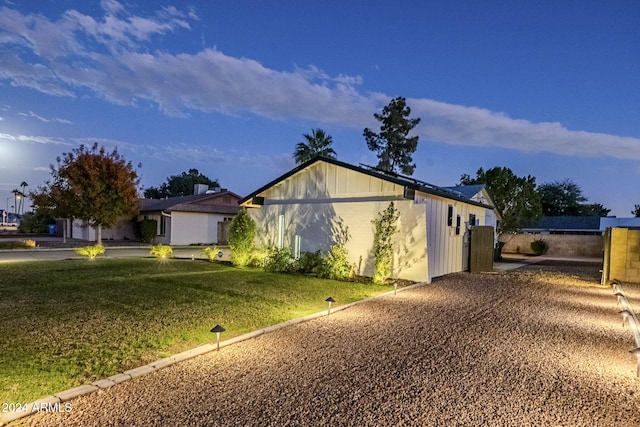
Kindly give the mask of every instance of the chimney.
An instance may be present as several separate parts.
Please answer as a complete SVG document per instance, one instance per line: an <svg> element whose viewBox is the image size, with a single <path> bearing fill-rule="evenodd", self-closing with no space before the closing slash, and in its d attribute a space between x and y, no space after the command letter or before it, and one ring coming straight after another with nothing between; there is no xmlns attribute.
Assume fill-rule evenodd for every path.
<svg viewBox="0 0 640 427"><path fill-rule="evenodd" d="M205 194L209 188L207 184L195 184L194 187L194 195Z"/></svg>

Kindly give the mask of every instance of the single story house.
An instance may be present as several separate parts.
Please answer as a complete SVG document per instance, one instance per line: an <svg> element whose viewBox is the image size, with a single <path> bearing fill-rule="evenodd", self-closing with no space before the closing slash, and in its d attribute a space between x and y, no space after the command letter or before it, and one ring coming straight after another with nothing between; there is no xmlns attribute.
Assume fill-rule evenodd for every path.
<svg viewBox="0 0 640 427"><path fill-rule="evenodd" d="M160 199L139 199L140 207L139 213L136 218L121 218L114 227L102 229L102 240L137 240L134 230L134 222L146 219L157 220L157 236L153 242L171 245L210 244L226 244L230 222L240 208L238 204L241 197L235 193L225 190L207 191L208 187L202 188L196 186L195 191L201 193L193 195ZM58 220L58 234L62 235L64 225L62 221L67 221L68 237L95 242L97 238L96 229L89 227L80 220Z"/></svg>
<svg viewBox="0 0 640 427"><path fill-rule="evenodd" d="M138 220L147 219L156 220L158 225L157 235L155 242L169 245L210 244L227 244L228 226L233 218L240 208L238 204L241 197L233 192L225 191L162 199L142 199Z"/></svg>
<svg viewBox="0 0 640 427"><path fill-rule="evenodd" d="M429 282L435 277L466 270L469 260L469 229L474 226L495 226L499 218L488 195L483 201L472 200L465 195L412 178L364 165L356 166L333 159L317 157L300 165L245 197L240 201L257 224L257 244L263 246L290 247L297 255L302 251L328 250L332 244L342 244L348 251L349 261L358 275L372 276L374 271L373 239L374 229L373 220L393 202L400 213L394 260L393 277L404 279ZM492 255L494 237L491 233L489 247Z"/></svg>

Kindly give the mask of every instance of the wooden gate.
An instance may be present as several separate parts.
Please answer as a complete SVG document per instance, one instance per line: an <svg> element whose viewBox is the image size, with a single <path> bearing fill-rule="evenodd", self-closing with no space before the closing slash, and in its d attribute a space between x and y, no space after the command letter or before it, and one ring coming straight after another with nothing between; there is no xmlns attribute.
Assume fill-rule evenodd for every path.
<svg viewBox="0 0 640 427"><path fill-rule="evenodd" d="M494 228L491 226L473 226L470 231L469 271L472 273L483 272L489 272L493 270L494 246Z"/></svg>

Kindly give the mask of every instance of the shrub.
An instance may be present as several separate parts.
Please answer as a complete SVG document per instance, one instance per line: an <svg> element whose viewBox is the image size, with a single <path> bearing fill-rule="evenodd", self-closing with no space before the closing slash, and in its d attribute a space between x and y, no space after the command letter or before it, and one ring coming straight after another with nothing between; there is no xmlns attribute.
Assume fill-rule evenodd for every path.
<svg viewBox="0 0 640 427"><path fill-rule="evenodd" d="M207 247L203 249L203 251L209 260L212 261L216 260L218 258L218 254L220 251L218 247Z"/></svg>
<svg viewBox="0 0 640 427"><path fill-rule="evenodd" d="M151 247L150 253L151 255L156 257L160 259L165 259L174 253L173 252L171 246L167 245L159 244Z"/></svg>
<svg viewBox="0 0 640 427"><path fill-rule="evenodd" d="M140 240L147 243L151 243L157 235L157 221L152 219L144 219L136 223L135 231Z"/></svg>
<svg viewBox="0 0 640 427"><path fill-rule="evenodd" d="M342 246L333 244L324 259L319 274L320 277L336 280L347 280L351 273L352 268L347 259L347 250Z"/></svg>
<svg viewBox="0 0 640 427"><path fill-rule="evenodd" d="M302 252L297 262L298 266L298 271L301 273L317 275L321 273L323 266L324 260L321 252L322 251L318 250L314 252Z"/></svg>
<svg viewBox="0 0 640 427"><path fill-rule="evenodd" d="M229 244L231 251L231 260L234 265L239 266L246 266L251 262L254 249L254 243L256 228L256 224L249 215L246 208L242 208L233 219L230 227L229 236Z"/></svg>
<svg viewBox="0 0 640 427"><path fill-rule="evenodd" d="M537 239L533 241L532 241L530 245L532 250L533 251L535 255L540 255L544 254L547 250L548 246L545 240L541 239Z"/></svg>
<svg viewBox="0 0 640 427"><path fill-rule="evenodd" d="M23 240L24 246L27 248L35 248L37 245L35 240L29 239L25 239L27 240Z"/></svg>
<svg viewBox="0 0 640 427"><path fill-rule="evenodd" d="M288 248L276 249L278 248L270 248L264 262L264 269L269 272L290 273L296 271L296 263L291 250Z"/></svg>
<svg viewBox="0 0 640 427"><path fill-rule="evenodd" d="M269 255L270 249L268 248L255 248L251 253L248 265L254 267L264 267L266 260Z"/></svg>
<svg viewBox="0 0 640 427"><path fill-rule="evenodd" d="M55 219L49 215L37 211L35 212L29 212L24 214L20 221L20 224L18 228L18 232L23 233L48 233L48 224L55 224Z"/></svg>
<svg viewBox="0 0 640 427"><path fill-rule="evenodd" d="M393 264L393 244L392 239L397 230L397 221L399 218L399 212L395 209L395 205L392 201L385 211L379 213L377 218L372 221L375 227L374 240L375 272L373 278L374 284L382 284L391 276Z"/></svg>
<svg viewBox="0 0 640 427"><path fill-rule="evenodd" d="M97 256L105 253L105 249L103 245L99 244L96 245L83 247L74 249L80 256L85 256L91 259L95 259Z"/></svg>

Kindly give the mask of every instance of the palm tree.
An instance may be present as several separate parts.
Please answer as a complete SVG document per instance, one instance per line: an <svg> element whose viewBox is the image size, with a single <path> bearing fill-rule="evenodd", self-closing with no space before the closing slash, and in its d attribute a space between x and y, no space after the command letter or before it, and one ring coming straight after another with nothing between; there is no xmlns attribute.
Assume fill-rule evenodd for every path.
<svg viewBox="0 0 640 427"><path fill-rule="evenodd" d="M17 215L18 213L18 200L22 200L21 199L21 192L16 188L17 189L13 189L11 192L14 196L14 206L13 204L14 211L14 215Z"/></svg>
<svg viewBox="0 0 640 427"><path fill-rule="evenodd" d="M26 198L26 194L25 191L27 186L28 188L28 183L27 183L24 181L22 181L20 185L21 189L21 193L22 197L21 196L18 212L24 214L24 206L25 202L24 199Z"/></svg>
<svg viewBox="0 0 640 427"><path fill-rule="evenodd" d="M312 134L302 134L306 141L297 144L293 156L297 164L300 164L316 156L322 156L336 159L336 153L331 147L332 141L332 137L324 132L322 129L312 129Z"/></svg>

